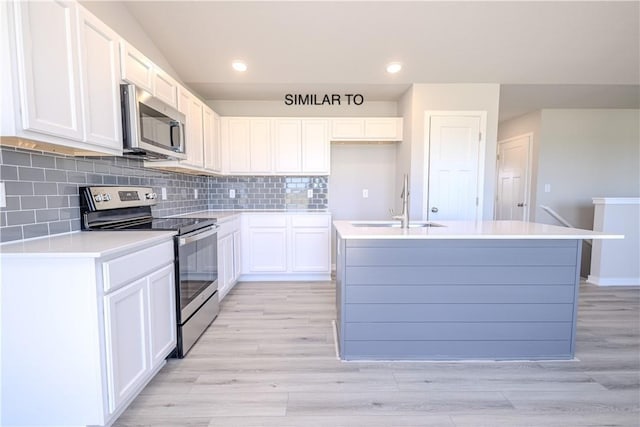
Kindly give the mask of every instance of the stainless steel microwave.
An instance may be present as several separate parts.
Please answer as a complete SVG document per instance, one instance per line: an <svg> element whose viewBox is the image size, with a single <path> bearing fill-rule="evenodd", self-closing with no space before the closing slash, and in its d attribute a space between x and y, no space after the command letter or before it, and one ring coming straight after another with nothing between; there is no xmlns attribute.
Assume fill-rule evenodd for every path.
<svg viewBox="0 0 640 427"><path fill-rule="evenodd" d="M121 97L123 128L123 150L125 156L140 158L148 160L169 159L185 159L185 115L169 105L142 89L130 84L121 84Z"/></svg>

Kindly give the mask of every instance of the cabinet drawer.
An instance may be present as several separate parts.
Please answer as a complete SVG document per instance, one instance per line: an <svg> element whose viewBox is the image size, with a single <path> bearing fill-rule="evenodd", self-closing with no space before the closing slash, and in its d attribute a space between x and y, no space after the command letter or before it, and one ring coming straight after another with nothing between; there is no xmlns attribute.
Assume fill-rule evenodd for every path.
<svg viewBox="0 0 640 427"><path fill-rule="evenodd" d="M276 214L274 215L252 215L247 218L247 222L250 227L286 227L286 214Z"/></svg>
<svg viewBox="0 0 640 427"><path fill-rule="evenodd" d="M104 292L110 292L136 279L156 270L160 267L173 261L174 257L174 250L173 241L171 240L164 243L132 253L114 259L103 263L103 272Z"/></svg>
<svg viewBox="0 0 640 427"><path fill-rule="evenodd" d="M326 215L292 215L292 227L329 227L330 223L330 216Z"/></svg>
<svg viewBox="0 0 640 427"><path fill-rule="evenodd" d="M218 240L219 240L223 237L233 232L234 225L232 221L228 221L226 222L218 222L217 225L219 226L218 233Z"/></svg>

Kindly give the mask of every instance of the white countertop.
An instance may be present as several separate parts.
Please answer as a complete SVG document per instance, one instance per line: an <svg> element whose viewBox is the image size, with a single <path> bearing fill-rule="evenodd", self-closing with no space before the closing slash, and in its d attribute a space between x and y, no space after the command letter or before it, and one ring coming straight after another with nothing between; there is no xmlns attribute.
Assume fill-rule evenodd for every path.
<svg viewBox="0 0 640 427"><path fill-rule="evenodd" d="M385 223L390 221L347 221L341 220L333 222L335 229L342 238L347 239L619 239L624 237L618 234L610 234L586 230L528 222L514 221L433 221L443 227L426 227L405 229L388 227L361 227L355 226L351 223Z"/></svg>
<svg viewBox="0 0 640 427"><path fill-rule="evenodd" d="M43 237L16 242L10 242L0 245L0 258L7 258L26 255L48 257L82 257L97 258L107 256L112 254L150 245L171 239L177 233L173 231L153 231L137 230L135 231L80 231Z"/></svg>
<svg viewBox="0 0 640 427"><path fill-rule="evenodd" d="M177 215L178 217L197 218L211 218L216 219L219 221L223 221L234 216L245 213L252 214L326 214L331 213L325 209L309 209L291 210L281 209L279 210L206 210Z"/></svg>

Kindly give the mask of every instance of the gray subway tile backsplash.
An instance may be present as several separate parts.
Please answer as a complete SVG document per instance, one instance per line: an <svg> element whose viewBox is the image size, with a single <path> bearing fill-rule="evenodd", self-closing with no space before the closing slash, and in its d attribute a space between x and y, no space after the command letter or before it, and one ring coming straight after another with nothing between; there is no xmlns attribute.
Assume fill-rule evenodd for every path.
<svg viewBox="0 0 640 427"><path fill-rule="evenodd" d="M0 147L0 179L5 183L7 206L0 209L0 242L4 242L80 230L78 186L87 185L130 185L151 186L159 195L163 187L167 189L168 201L159 200L153 208L154 216L168 216L209 209L326 209L328 204L327 177L244 176L218 177L196 176L144 168L140 160L115 157L73 157L4 147ZM231 199L228 192L235 189L236 197ZM198 189L198 200L194 196L194 189ZM312 199L307 194L308 189L312 189Z"/></svg>

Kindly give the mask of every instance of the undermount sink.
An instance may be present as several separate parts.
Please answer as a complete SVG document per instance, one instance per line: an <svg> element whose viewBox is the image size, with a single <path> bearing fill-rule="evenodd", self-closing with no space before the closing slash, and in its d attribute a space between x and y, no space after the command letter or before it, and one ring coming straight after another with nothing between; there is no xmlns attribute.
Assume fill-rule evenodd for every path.
<svg viewBox="0 0 640 427"><path fill-rule="evenodd" d="M355 227L377 227L396 228L400 228L401 224L397 221L388 221L366 222L357 222L355 221L350 224ZM431 222L409 222L409 228L414 228L437 227L443 227L443 225L438 224Z"/></svg>

